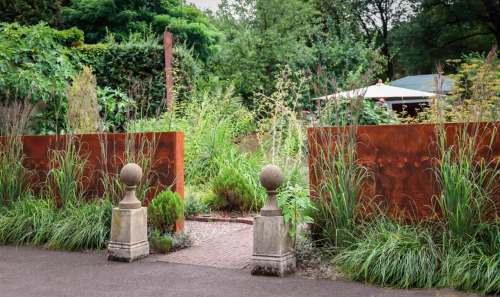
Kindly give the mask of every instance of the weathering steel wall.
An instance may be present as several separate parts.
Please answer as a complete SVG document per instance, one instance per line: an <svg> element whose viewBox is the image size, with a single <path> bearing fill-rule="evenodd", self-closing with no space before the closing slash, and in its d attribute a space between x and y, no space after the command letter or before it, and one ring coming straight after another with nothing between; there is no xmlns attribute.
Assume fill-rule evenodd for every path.
<svg viewBox="0 0 500 297"><path fill-rule="evenodd" d="M152 187L145 200L147 205L157 192L169 186L183 198L184 194L184 136L182 132L163 132L161 133L133 133L129 134L117 133L75 135L76 142L80 148L80 156L86 158L84 187L86 187L89 198L100 195L104 191L100 180L103 169L106 165L110 173L117 174L124 164L126 147L136 151L151 155L153 176ZM23 136L22 139L25 157L24 165L32 173L31 181L34 186L40 185L46 178L51 165L51 151L64 150L67 136L62 135L52 135L48 136ZM176 230L181 230L183 226L183 219L177 222Z"/></svg>
<svg viewBox="0 0 500 297"><path fill-rule="evenodd" d="M391 213L403 211L407 215L418 218L429 217L435 214L435 201L434 196L438 194L439 189L433 168L438 152L437 148L436 125L428 124L418 124L414 125L395 125L359 126L355 132L357 139L357 148L359 163L367 167L372 174L363 185L362 194L364 200L372 198L376 201L385 203ZM311 195L315 196L322 178L322 173L318 165L317 158L324 149L333 150L332 136L339 132L335 127L323 127L321 128L310 128L308 132L309 150L309 166L311 190ZM486 146L482 146L480 154L491 160L500 160L500 132L497 132L490 151L486 150ZM486 135L492 131L492 129L500 129L500 122L488 123L487 129L480 128L484 139L492 139ZM453 143L453 137L457 128L462 126L455 124L450 124L445 126L450 143ZM500 197L495 197L498 205ZM485 127L484 123L479 127Z"/></svg>

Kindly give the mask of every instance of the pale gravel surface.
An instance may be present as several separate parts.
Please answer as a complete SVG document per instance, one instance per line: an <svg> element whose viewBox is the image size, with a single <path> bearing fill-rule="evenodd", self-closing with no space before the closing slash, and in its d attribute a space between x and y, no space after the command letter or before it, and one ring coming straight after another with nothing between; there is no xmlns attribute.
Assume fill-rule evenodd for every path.
<svg viewBox="0 0 500 297"><path fill-rule="evenodd" d="M193 241L193 246L197 246L202 244L214 238L230 233L248 229L250 225L240 223L218 222L205 222L193 221L185 220L185 232L189 233L191 238Z"/></svg>

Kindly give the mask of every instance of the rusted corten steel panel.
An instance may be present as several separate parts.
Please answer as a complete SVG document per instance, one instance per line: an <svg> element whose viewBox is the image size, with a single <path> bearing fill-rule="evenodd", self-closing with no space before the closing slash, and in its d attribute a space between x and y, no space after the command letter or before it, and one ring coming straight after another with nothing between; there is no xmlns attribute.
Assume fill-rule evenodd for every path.
<svg viewBox="0 0 500 297"><path fill-rule="evenodd" d="M439 185L436 178L434 167L439 154L437 143L437 125L427 124L409 125L358 126L355 130L348 130L356 135L358 162L369 169L370 175L365 181L362 187L361 200L365 202L369 200L381 203L392 214L400 214L412 218L430 218L437 214L436 201L435 197L439 194ZM331 153L335 148L334 141L339 134L338 128L332 127L323 127L308 129L309 155L309 172L312 197L317 197L323 179L319 156L325 156L325 153ZM480 146L481 150L479 154L489 160L500 162L500 134L496 133L489 151L485 145ZM490 132L500 127L500 122L468 125L469 131L480 131L480 141L492 140ZM448 143L454 144L456 132L464 125L458 124L446 124ZM495 197L497 204L499 199Z"/></svg>
<svg viewBox="0 0 500 297"><path fill-rule="evenodd" d="M111 174L118 174L126 160L126 147L129 152L134 151L136 156L140 153L151 155L152 181L152 186L145 199L146 206L158 192L169 186L183 198L184 194L184 136L182 132L162 132L160 133L130 133L83 134L74 136L74 140L80 151L80 156L86 160L84 172L84 185L88 199L102 195L104 190L101 181L104 172ZM25 157L24 165L30 172L31 182L35 189L41 189L42 185L46 180L51 166L51 157L55 151L64 150L68 136L60 135L51 135L49 136L23 136L22 140ZM176 229L180 231L183 227L183 220L178 220ZM0 137L0 141L5 141L5 137Z"/></svg>

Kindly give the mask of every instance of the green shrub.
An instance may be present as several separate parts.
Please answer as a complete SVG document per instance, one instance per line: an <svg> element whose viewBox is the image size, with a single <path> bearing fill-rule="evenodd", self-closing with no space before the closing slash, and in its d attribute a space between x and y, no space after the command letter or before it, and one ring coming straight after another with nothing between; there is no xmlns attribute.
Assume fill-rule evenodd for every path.
<svg viewBox="0 0 500 297"><path fill-rule="evenodd" d="M185 132L185 169L186 181L192 185L200 185L209 183L219 172L220 159L226 158L237 147L235 143L236 138L248 132L254 127L253 114L242 105L239 99L234 97L232 88L225 88L216 87L214 83L207 89L198 90L193 93L191 101L178 105L176 113L166 113L158 119L140 120L131 124L129 130L133 132L156 131L166 131L179 130Z"/></svg>
<svg viewBox="0 0 500 297"><path fill-rule="evenodd" d="M34 125L37 133L46 133L64 130L66 117L66 95L67 85L75 73L74 56L72 49L65 46L66 42L74 38L69 36L78 35L76 28L70 31L57 31L42 23L34 26L22 26L16 23L9 24L0 23L0 46L2 54L0 56L0 101L9 102L21 100L28 100L32 103L44 102L45 109L35 116L36 125Z"/></svg>
<svg viewBox="0 0 500 297"><path fill-rule="evenodd" d="M113 204L108 200L98 200L90 202L86 202L73 205L68 205L64 208L60 210L61 212L59 219L54 225L52 235L48 243L48 247L52 248L72 250L101 249L105 248L110 235L112 210Z"/></svg>
<svg viewBox="0 0 500 297"><path fill-rule="evenodd" d="M161 234L159 230L156 229L151 233L150 238L151 247L156 251L160 253L165 254L171 251L173 246L173 241L172 237L168 234Z"/></svg>
<svg viewBox="0 0 500 297"><path fill-rule="evenodd" d="M439 276L439 268L440 254L439 247L435 244L429 231L418 226L399 224L380 217L376 222L364 229L361 236L349 247L341 251L335 260L343 272L353 279L402 288L419 287L417 288L432 287L435 283Z"/></svg>
<svg viewBox="0 0 500 297"><path fill-rule="evenodd" d="M18 200L13 201L0 217L0 243L5 244L44 244L50 238L54 224L57 220L58 216L58 211L52 201L47 199L35 199L30 196L26 196Z"/></svg>
<svg viewBox="0 0 500 297"><path fill-rule="evenodd" d="M148 206L148 219L150 224L152 228L156 229L163 233L175 231L175 224L176 220L182 217L184 212L184 207L183 202L180 197L178 193L175 193L169 190L164 190L157 195L151 202Z"/></svg>
<svg viewBox="0 0 500 297"><path fill-rule="evenodd" d="M343 99L336 100L330 104L325 108L325 113L328 113L329 117L329 125L350 125L354 124L365 125L373 125L397 123L399 122L397 114L382 103L373 101L368 99L356 100L341 98ZM358 104L361 106L354 106Z"/></svg>
<svg viewBox="0 0 500 297"><path fill-rule="evenodd" d="M191 189L187 189L185 195L184 206L185 204L184 211L184 215L187 216L193 216L197 215L201 213L205 213L209 212L208 206L205 203L202 198L203 194L204 193L196 192L192 191Z"/></svg>
<svg viewBox="0 0 500 297"><path fill-rule="evenodd" d="M213 194L211 203L209 204L212 209L219 209L245 211L257 210L261 208L266 197L264 189L262 188L258 179L260 167L259 164L259 157L243 154L234 150L228 155L224 156L218 162L219 172L212 181L211 189Z"/></svg>

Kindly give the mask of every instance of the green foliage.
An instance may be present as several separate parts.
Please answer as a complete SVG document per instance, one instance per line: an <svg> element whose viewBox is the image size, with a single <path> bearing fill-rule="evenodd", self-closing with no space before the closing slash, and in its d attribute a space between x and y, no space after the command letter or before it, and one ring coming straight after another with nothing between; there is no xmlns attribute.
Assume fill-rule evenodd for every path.
<svg viewBox="0 0 500 297"><path fill-rule="evenodd" d="M185 207L184 208L184 214L186 217L189 216L195 216L199 214L207 213L210 211L209 210L208 206L204 203L203 199L204 193L200 191L196 191L191 188L187 188L186 190L184 202Z"/></svg>
<svg viewBox="0 0 500 297"><path fill-rule="evenodd" d="M82 134L87 133L93 133L101 129L100 124L101 120L99 116L98 107L96 85L96 81L91 68L87 66L85 66L82 71L75 75L71 84L68 89L68 97L67 120L68 129L74 133L78 133Z"/></svg>
<svg viewBox="0 0 500 297"><path fill-rule="evenodd" d="M61 0L14 0L10 1L6 0L2 0L0 3L0 20L3 22L18 22L24 24L36 24L42 21L52 23L56 21L59 12L61 8Z"/></svg>
<svg viewBox="0 0 500 297"><path fill-rule="evenodd" d="M41 24L29 27L19 25L15 23L11 24L0 23L0 102L27 101L31 103L43 102L46 106L42 113L37 114L36 132L43 133L58 131L64 128L66 109L66 91L68 81L73 77L75 70L71 60L73 56L71 50L65 46L71 36L78 35L78 31L74 29L70 31L59 31L52 29L45 24Z"/></svg>
<svg viewBox="0 0 500 297"><path fill-rule="evenodd" d="M220 156L225 159L218 160L219 173L212 179L211 189L215 197L208 205L213 209L219 209L245 211L257 210L262 207L265 197L265 193L259 182L258 177L260 166L259 160L254 156L248 156L236 151L229 151L227 156Z"/></svg>
<svg viewBox="0 0 500 297"><path fill-rule="evenodd" d="M133 110L141 115L151 115L156 114L165 107L165 91L164 62L163 49L151 35L141 36L132 35L130 38L120 43L112 42L104 44L92 45L86 45L78 48L78 55L82 64L92 66L96 77L98 86L105 87L124 92L135 101L136 108ZM115 99L124 99L123 96L116 96ZM106 110L105 113L108 114L113 110Z"/></svg>
<svg viewBox="0 0 500 297"><path fill-rule="evenodd" d="M122 91L118 89L113 89L109 87L105 87L103 88L97 88L97 97L99 104L101 117L104 119L104 130L112 132L125 130L125 127L129 118L135 111L137 106L135 101L130 98Z"/></svg>
<svg viewBox="0 0 500 297"><path fill-rule="evenodd" d="M51 168L48 173L47 180L48 191L53 197L57 197L61 200L57 201L65 206L74 204L84 200L85 190L83 187L84 171L86 159L80 156L80 150L78 144L76 144L74 136L70 135L65 138L65 148L62 150L55 150L51 152Z"/></svg>
<svg viewBox="0 0 500 297"><path fill-rule="evenodd" d="M434 243L431 233L427 230L418 226L406 225L399 224L380 217L376 222L364 229L359 239L348 248L340 252L335 261L348 276L354 279L402 288L417 287L421 288L434 286L439 275L439 264L440 256L439 247Z"/></svg>
<svg viewBox="0 0 500 297"><path fill-rule="evenodd" d="M357 200L360 198L362 183L369 175L368 170L358 163L357 157L356 146L355 126L344 126L339 128L338 134L334 134L331 130L325 130L318 140L324 141L325 145L328 149L320 151L314 165L319 171L311 174L319 174L320 172L323 177L317 190L318 198L315 206L317 210L314 215L314 219L315 223L314 227L316 235L323 241L334 247L343 247L350 243L353 239L353 231L356 225L357 213L359 205ZM331 146L336 148L330 151Z"/></svg>
<svg viewBox="0 0 500 297"><path fill-rule="evenodd" d="M30 190L27 171L23 164L25 157L23 151L23 147L21 137L14 135L10 135L5 137L4 141L0 141L0 203L7 204L10 202L15 201L26 194Z"/></svg>
<svg viewBox="0 0 500 297"><path fill-rule="evenodd" d="M420 0L421 5L415 14L406 22L402 22L391 30L390 41L394 48L392 53L397 54L396 59L400 67L399 72L403 74L428 73L434 73L436 64L449 59L458 59L465 53L478 52L487 52L493 44L498 42L498 25L490 21L498 19L499 3L492 1L460 0L449 2L437 0ZM488 7L488 1L492 6Z"/></svg>
<svg viewBox="0 0 500 297"><path fill-rule="evenodd" d="M71 0L68 5L61 9L61 22L63 27L76 26L85 31L87 42L94 43L103 41L109 31L120 40L126 40L130 33L143 32L152 27L157 35L162 34L166 29L172 32L177 39L196 51L197 55L205 59L212 55L216 49L216 45L220 37L218 31L206 16L194 6L185 4L183 0L156 0L152 1L120 0L102 0L98 1L76 0Z"/></svg>
<svg viewBox="0 0 500 297"><path fill-rule="evenodd" d="M309 189L305 186L301 184L289 181L281 187L277 196L278 203L283 215L285 222L289 224L289 233L295 245L295 241L297 233L297 227L302 224L310 224L314 222L311 214L316 210L309 196Z"/></svg>
<svg viewBox="0 0 500 297"><path fill-rule="evenodd" d="M43 244L49 239L52 233L53 224L57 221L58 216L57 213L58 211L52 201L47 199L34 199L32 196L26 195L12 202L6 210L0 216L0 243L5 244Z"/></svg>
<svg viewBox="0 0 500 297"><path fill-rule="evenodd" d="M328 118L327 120L330 125L350 125L354 124L365 125L393 124L399 122L397 114L391 110L381 102L375 102L369 99L363 99L355 100L346 98L342 98L328 103L322 112Z"/></svg>
<svg viewBox="0 0 500 297"><path fill-rule="evenodd" d="M484 294L498 294L500 291L500 252L499 245L494 246L491 241L488 247L488 241L473 239L466 242L455 243L448 248L441 265L441 274L440 285L451 287L461 290L469 290L478 291ZM498 223L495 225L490 225L494 240L500 239L500 231ZM497 248L493 250L488 248Z"/></svg>
<svg viewBox="0 0 500 297"><path fill-rule="evenodd" d="M488 207L494 206L493 198L498 189L497 182L500 172L495 160L489 162L484 159L478 159L478 150L489 150L496 136L496 129L490 127L482 128L478 125L464 124L464 127L458 128L454 138L454 145L448 142L448 134L444 127L440 126L438 130L438 141L440 156L437 163L436 176L441 187L441 195L437 200L442 213L443 219L452 235L462 239L467 235L471 235L476 231L477 225L485 219ZM485 137L489 129L489 138Z"/></svg>
<svg viewBox="0 0 500 297"><path fill-rule="evenodd" d="M139 120L131 123L129 131L163 131L180 130L185 133L185 166L186 182L195 185L207 183L218 173L219 169L217 160L225 157L229 151L234 150L236 146L234 140L250 131L253 126L253 113L247 110L233 94L233 89L217 87L213 84L208 90L199 90L193 93L192 100L179 105L176 112L165 113L158 119Z"/></svg>
<svg viewBox="0 0 500 297"><path fill-rule="evenodd" d="M151 244L151 247L156 251L160 253L165 254L171 251L173 245L173 241L172 237L168 234L163 234L158 230L156 229L152 231L152 232L149 240Z"/></svg>
<svg viewBox="0 0 500 297"><path fill-rule="evenodd" d="M154 198L148 206L148 219L150 224L153 228L158 230L163 233L175 231L175 224L176 220L182 217L184 213L184 205L178 193L171 192L170 190L164 190L154 197Z"/></svg>
<svg viewBox="0 0 500 297"><path fill-rule="evenodd" d="M287 6L277 0L267 1L255 0L235 2L224 1L220 13L218 25L225 34L225 38L222 43L220 53L217 57L216 63L217 67L216 72L234 83L238 92L248 99L251 94L258 92L269 94L275 84L274 79L284 65L288 65L295 70L300 67L311 65L314 60L314 51L310 44L314 34L319 30L314 8L311 3L297 0L287 1Z"/></svg>
<svg viewBox="0 0 500 297"><path fill-rule="evenodd" d="M109 200L97 200L91 202L78 204L67 206L63 209L59 220L54 223L51 237L47 243L48 247L52 248L72 250L101 249L105 248L110 235L112 210L113 206Z"/></svg>

